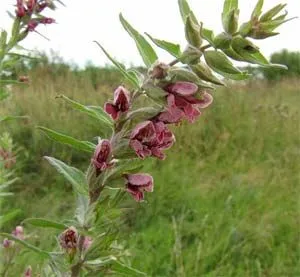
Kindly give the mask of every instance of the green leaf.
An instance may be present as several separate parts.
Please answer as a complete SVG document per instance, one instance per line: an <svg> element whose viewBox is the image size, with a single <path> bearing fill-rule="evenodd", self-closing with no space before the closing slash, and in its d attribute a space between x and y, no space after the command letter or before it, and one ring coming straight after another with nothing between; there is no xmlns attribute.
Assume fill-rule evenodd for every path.
<svg viewBox="0 0 300 277"><path fill-rule="evenodd" d="M18 239L18 238L10 234L6 233L0 233L0 237L1 236L10 240L12 240L30 250L36 253L37 254L41 257L46 258L51 258L51 256L49 252L42 250L34 246L23 240Z"/></svg>
<svg viewBox="0 0 300 277"><path fill-rule="evenodd" d="M51 220L40 218L28 218L23 221L23 223L27 223L36 227L47 228L51 228L59 230L64 230L68 228L68 226L64 224L56 222Z"/></svg>
<svg viewBox="0 0 300 277"><path fill-rule="evenodd" d="M227 78L229 78L235 80L242 80L247 79L250 75L247 74L247 72L242 72L234 66L230 60L226 57L226 55L221 52L213 50L209 51L205 51L204 55L206 63L207 63L210 68L211 68L216 72L222 75Z"/></svg>
<svg viewBox="0 0 300 277"><path fill-rule="evenodd" d="M214 46L214 32L212 30L204 28L202 24L201 26L200 33L202 37L203 38L207 41L213 46Z"/></svg>
<svg viewBox="0 0 300 277"><path fill-rule="evenodd" d="M19 119L28 119L28 116L3 116L5 117L0 117L0 123L5 121L9 121Z"/></svg>
<svg viewBox="0 0 300 277"><path fill-rule="evenodd" d="M0 191L0 197L9 197L13 195L13 193L9 192L5 192L1 193Z"/></svg>
<svg viewBox="0 0 300 277"><path fill-rule="evenodd" d="M263 14L260 18L261 23L262 22L265 22L271 20L272 20L272 18L278 14L285 6L286 8L286 4L278 4L267 12Z"/></svg>
<svg viewBox="0 0 300 277"><path fill-rule="evenodd" d="M69 105L70 103L71 107L90 116L92 118L96 119L107 126L111 127L112 129L113 125L113 121L105 111L100 107L90 106L86 106L79 103L63 95L60 95L56 97L65 100Z"/></svg>
<svg viewBox="0 0 300 277"><path fill-rule="evenodd" d="M125 69L124 65L117 61L113 58L112 57L102 46L101 44L96 41L94 42L99 46L110 61L116 66L118 70L123 76L133 87L138 89L140 87L139 84L138 80L133 76Z"/></svg>
<svg viewBox="0 0 300 277"><path fill-rule="evenodd" d="M118 261L116 261L112 266L112 270L117 273L126 276L147 276L146 274L138 270L128 266Z"/></svg>
<svg viewBox="0 0 300 277"><path fill-rule="evenodd" d="M147 33L146 34L153 42L155 44L159 47L165 50L172 55L177 58L179 58L181 56L181 52L180 45L178 44L176 44L163 40L156 39L151 36Z"/></svg>
<svg viewBox="0 0 300 277"><path fill-rule="evenodd" d="M56 170L64 176L72 185L74 190L81 194L87 195L88 194L88 190L86 178L85 174L83 172L76 168L68 166L68 165L61 161L52 157L45 156L45 159L53 166L54 166Z"/></svg>
<svg viewBox="0 0 300 277"><path fill-rule="evenodd" d="M89 197L85 195L79 194L77 197L77 201L76 208L75 217L79 223L82 228L85 224L86 220L86 216L89 209Z"/></svg>
<svg viewBox="0 0 300 277"><path fill-rule="evenodd" d="M224 83L214 75L210 68L205 64L206 63L201 62L196 65L192 65L190 66L194 73L203 80L209 82L219 85L224 85Z"/></svg>
<svg viewBox="0 0 300 277"><path fill-rule="evenodd" d="M146 66L149 67L155 62L158 58L153 48L152 47L143 36L136 31L125 19L122 15L121 13L119 17L124 28L128 33L134 40L138 49L139 52Z"/></svg>
<svg viewBox="0 0 300 277"><path fill-rule="evenodd" d="M38 126L37 128L45 133L51 139L60 143L68 145L78 150L84 151L89 153L93 153L96 147L96 145L90 142L86 141L81 141L74 138L57 132L52 130L45 127Z"/></svg>
<svg viewBox="0 0 300 277"><path fill-rule="evenodd" d="M0 80L0 84L3 85L10 85L14 84L19 85L27 85L26 83L15 80Z"/></svg>
<svg viewBox="0 0 300 277"><path fill-rule="evenodd" d="M21 210L17 209L17 210L10 211L10 212L5 214L5 215L0 216L0 227L2 226L13 219L17 216L21 214Z"/></svg>
<svg viewBox="0 0 300 277"><path fill-rule="evenodd" d="M264 2L264 0L258 0L258 1L252 13L251 18L252 19L258 19L261 14L262 14L262 10Z"/></svg>
<svg viewBox="0 0 300 277"><path fill-rule="evenodd" d="M191 18L194 23L195 24L199 24L197 19L192 10L191 10L189 5L187 1L185 0L178 0L178 3L180 11L181 16L184 24L186 23L186 20L188 16L191 16Z"/></svg>

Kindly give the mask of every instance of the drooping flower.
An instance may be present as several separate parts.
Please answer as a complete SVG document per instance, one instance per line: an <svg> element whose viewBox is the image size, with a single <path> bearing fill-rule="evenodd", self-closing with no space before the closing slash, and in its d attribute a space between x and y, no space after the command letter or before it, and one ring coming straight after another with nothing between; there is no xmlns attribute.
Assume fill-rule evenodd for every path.
<svg viewBox="0 0 300 277"><path fill-rule="evenodd" d="M129 110L130 102L130 98L129 93L124 87L120 86L115 90L114 94L114 98L113 103L108 102L106 103L105 104L105 111L109 114L110 114L113 119L116 120L118 119L121 113L125 113Z"/></svg>
<svg viewBox="0 0 300 277"><path fill-rule="evenodd" d="M196 84L188 82L177 82L167 86L165 89L168 93L167 100L168 104L167 109L158 115L157 119L167 124L172 123L177 123L186 118L190 122L194 122L195 120L201 113L200 109L206 108L212 103L213 99L211 95L205 92L199 95L198 94L198 87Z"/></svg>
<svg viewBox="0 0 300 277"><path fill-rule="evenodd" d="M12 233L14 236L21 240L24 240L24 228L21 226L17 226L13 232Z"/></svg>
<svg viewBox="0 0 300 277"><path fill-rule="evenodd" d="M139 202L143 200L144 198L144 191L151 192L153 191L153 179L151 175L145 174L130 174L125 176L126 180L126 190L132 195L135 200Z"/></svg>
<svg viewBox="0 0 300 277"><path fill-rule="evenodd" d="M168 130L167 126L162 122L145 121L137 125L132 132L130 138L130 145L134 150L139 157L143 159L150 156L154 156L160 159L165 159L165 154L161 151L171 147L175 140L174 136L170 130Z"/></svg>
<svg viewBox="0 0 300 277"><path fill-rule="evenodd" d="M111 144L109 140L105 139L103 140L101 140L96 147L96 149L94 155L92 159L92 163L94 164L95 169L96 169L98 174L100 173L108 167L110 166L109 160L111 153Z"/></svg>
<svg viewBox="0 0 300 277"><path fill-rule="evenodd" d="M59 242L61 247L69 253L73 253L77 251L76 250L78 243L78 235L77 231L75 227L71 226L62 233L59 238Z"/></svg>

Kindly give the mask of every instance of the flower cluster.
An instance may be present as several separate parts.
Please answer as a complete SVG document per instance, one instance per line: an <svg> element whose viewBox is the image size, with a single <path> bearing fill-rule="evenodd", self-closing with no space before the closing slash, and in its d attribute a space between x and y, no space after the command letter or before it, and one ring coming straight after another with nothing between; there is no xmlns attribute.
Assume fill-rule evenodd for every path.
<svg viewBox="0 0 300 277"><path fill-rule="evenodd" d="M44 0L17 0L16 9L16 16L22 20L26 25L26 31L34 31L39 24L51 24L55 22L56 21L52 18L46 17L41 16L41 12L46 8L53 8L53 4L52 1ZM37 15L34 18L33 15Z"/></svg>
<svg viewBox="0 0 300 277"><path fill-rule="evenodd" d="M127 89L121 86L114 91L114 97L112 101L105 103L104 109L111 117L115 122L118 127L115 131L114 135L111 140L104 139L99 142L96 148L92 161L97 176L110 167L114 166L114 156L113 156L116 138L122 137L128 140L128 147L133 150L138 158L143 159L150 157L154 157L161 160L165 159L165 155L164 151L170 148L175 143L175 137L168 127L169 124L176 124L185 119L192 123L201 114L201 110L209 106L213 101L212 96L194 83L185 81L167 82L168 78L168 66L159 62L148 73L151 82L156 79L155 85L163 92L165 107L152 116L134 126L128 131L128 125L123 122L129 121L131 117L127 116L132 107L133 97ZM153 192L153 179L150 175L142 173L137 174L124 174L126 191L133 196L136 201L142 201L144 198L144 192Z"/></svg>

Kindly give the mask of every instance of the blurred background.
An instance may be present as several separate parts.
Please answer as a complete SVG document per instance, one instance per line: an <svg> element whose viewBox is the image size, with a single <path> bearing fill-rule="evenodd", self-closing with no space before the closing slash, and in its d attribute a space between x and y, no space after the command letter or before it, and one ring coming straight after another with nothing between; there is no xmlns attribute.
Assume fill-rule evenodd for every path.
<svg viewBox="0 0 300 277"><path fill-rule="evenodd" d="M195 277L199 276L230 277L296 277L300 276L300 123L299 119L300 89L300 44L295 32L300 26L298 18L282 26L280 35L259 44L263 52L270 56L272 62L285 64L290 68L287 72L248 67L254 76L247 82L231 83L225 88L220 88L213 92L214 102L193 125L184 123L175 128L176 144L167 154L166 161L148 160L144 170L152 174L155 180L155 192L147 195L147 203L136 204L128 197L125 206L130 208L123 216L123 223L120 228L125 247L129 249L133 266L145 272L150 276L178 276ZM13 73L15 78L24 75L29 76L30 82L27 86L12 86L11 97L0 103L0 114L28 115L28 119L21 121L12 121L0 127L0 133L9 132L14 142L10 147L17 162L10 165L19 179L11 189L16 194L0 208L5 211L15 208L22 208L22 214L4 228L9 231L17 224L27 217L69 218L73 211L73 197L71 186L42 159L43 155L52 156L85 170L90 156L50 141L35 128L39 124L83 140L92 140L97 136L106 136L105 131L84 116L73 111L54 96L62 93L82 103L102 106L123 80L92 41L99 39L111 54L126 64L138 67L142 64L134 45L117 20L121 10L129 21L141 31L146 31L156 37L184 44L184 31L175 0L153 1L116 0L103 3L91 1L66 1L66 7L60 7L55 13L58 24L37 30L51 39L47 41L34 32L24 45L27 49L35 49L41 59L31 59L17 65ZM220 16L223 0L208 1L190 0L191 5L198 17L210 28L221 30ZM45 249L51 249L55 244L55 233L46 236L37 230L29 229L32 236L38 238L37 243ZM10 21L5 14L5 10L13 10L13 1L0 0L1 27L9 26ZM16 266L18 275L29 264L35 266L35 259L26 255L19 257ZM242 20L246 20L256 1L241 1ZM290 16L299 16L300 4L299 0L287 0ZM267 0L265 10L275 5L277 1ZM171 58L160 51L162 61L169 62Z"/></svg>

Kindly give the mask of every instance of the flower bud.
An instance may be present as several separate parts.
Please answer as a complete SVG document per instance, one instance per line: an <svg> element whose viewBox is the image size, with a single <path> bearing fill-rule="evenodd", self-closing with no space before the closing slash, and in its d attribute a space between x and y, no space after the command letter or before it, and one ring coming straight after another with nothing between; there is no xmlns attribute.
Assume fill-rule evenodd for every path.
<svg viewBox="0 0 300 277"><path fill-rule="evenodd" d="M109 160L111 153L111 144L109 140L103 139L105 140L101 140L96 147L96 149L94 155L92 159L92 162L97 171L97 174L99 174L108 167L109 167Z"/></svg>
<svg viewBox="0 0 300 277"><path fill-rule="evenodd" d="M85 237L83 244L83 249L86 250L90 247L93 241L94 240L90 237Z"/></svg>
<svg viewBox="0 0 300 277"><path fill-rule="evenodd" d="M167 76L169 67L170 66L164 63L158 62L159 63L155 63L149 71L148 73L151 78L156 79L163 79Z"/></svg>
<svg viewBox="0 0 300 277"><path fill-rule="evenodd" d="M23 0L17 0L17 6L16 13L17 17L21 18L25 16L26 14L25 8L23 4Z"/></svg>
<svg viewBox="0 0 300 277"><path fill-rule="evenodd" d="M7 249L13 247L14 245L14 241L10 240L6 238L3 240L2 246Z"/></svg>
<svg viewBox="0 0 300 277"><path fill-rule="evenodd" d="M41 19L40 20L39 22L43 24L50 24L55 23L55 19L46 17L45 17Z"/></svg>
<svg viewBox="0 0 300 277"><path fill-rule="evenodd" d="M12 233L15 237L21 240L24 240L24 228L21 226L17 226L13 232Z"/></svg>
<svg viewBox="0 0 300 277"><path fill-rule="evenodd" d="M30 265L26 270L24 274L24 277L31 277L32 275L32 269Z"/></svg>

